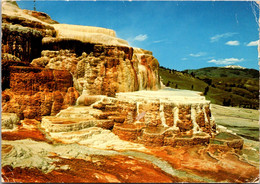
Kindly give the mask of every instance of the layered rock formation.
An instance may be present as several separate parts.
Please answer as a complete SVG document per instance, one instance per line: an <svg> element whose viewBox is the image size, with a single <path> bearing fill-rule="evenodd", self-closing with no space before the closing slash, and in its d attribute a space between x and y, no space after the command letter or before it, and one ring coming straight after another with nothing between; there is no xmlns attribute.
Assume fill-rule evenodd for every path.
<svg viewBox="0 0 260 184"><path fill-rule="evenodd" d="M35 118L39 119L44 115L54 115L67 105L74 105L78 96L78 92L90 95L102 95L115 96L115 93L120 92L136 91L141 89L156 90L160 88L160 83L158 73L159 62L152 55L152 53L141 49L134 49L125 41L116 37L115 32L109 29L83 26L67 25L59 24L44 13L19 9L15 3L3 2L2 49L2 89L7 91L3 91L3 112L18 113L20 118ZM32 103L29 101L41 98L45 99L38 103Z"/></svg>

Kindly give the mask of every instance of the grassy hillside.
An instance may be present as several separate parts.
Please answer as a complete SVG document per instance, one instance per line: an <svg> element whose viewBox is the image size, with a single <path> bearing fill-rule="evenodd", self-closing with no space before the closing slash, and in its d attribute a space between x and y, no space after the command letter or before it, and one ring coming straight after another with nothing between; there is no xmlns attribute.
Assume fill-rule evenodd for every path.
<svg viewBox="0 0 260 184"><path fill-rule="evenodd" d="M235 69L231 68L213 67L206 67L208 68L204 68L193 70L185 70L182 72L186 72L190 74L192 73L196 76L198 76L204 78L221 78L225 77L238 78L257 78L257 80L259 76L259 72L257 70L253 69Z"/></svg>
<svg viewBox="0 0 260 184"><path fill-rule="evenodd" d="M162 80L165 85L173 88L193 90L197 91L201 91L206 97L210 101L215 104L230 106L242 107L249 108L258 109L259 99L259 83L258 76L259 74L257 70L249 69L240 69L220 68L214 67L195 70L188 70L181 72L160 67L159 72Z"/></svg>

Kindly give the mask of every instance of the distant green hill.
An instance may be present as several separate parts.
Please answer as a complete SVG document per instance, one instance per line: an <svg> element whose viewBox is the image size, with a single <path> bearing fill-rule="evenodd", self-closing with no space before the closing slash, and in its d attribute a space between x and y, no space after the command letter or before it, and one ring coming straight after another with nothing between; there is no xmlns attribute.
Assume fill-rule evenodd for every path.
<svg viewBox="0 0 260 184"><path fill-rule="evenodd" d="M220 78L224 77L233 78L253 78L258 79L259 77L259 71L258 71L254 69L235 69L231 68L215 67L206 67L208 68L204 68L193 70L185 70L182 72L186 72L190 74L194 73L193 74L197 77L204 78Z"/></svg>
<svg viewBox="0 0 260 184"><path fill-rule="evenodd" d="M259 71L252 69L239 69L225 68L213 67L205 68L194 70L186 70L181 72L162 67L160 67L159 72L162 80L165 85L173 88L193 90L197 91L201 91L206 97L209 100L213 103L216 104L228 106L234 106L248 108L258 109L259 105Z"/></svg>

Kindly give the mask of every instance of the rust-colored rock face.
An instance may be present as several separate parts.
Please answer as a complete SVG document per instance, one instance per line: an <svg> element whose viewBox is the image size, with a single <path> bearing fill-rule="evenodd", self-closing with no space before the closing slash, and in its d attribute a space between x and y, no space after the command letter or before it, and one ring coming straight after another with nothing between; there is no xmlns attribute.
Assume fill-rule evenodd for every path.
<svg viewBox="0 0 260 184"><path fill-rule="evenodd" d="M18 94L9 90L7 90L3 92L2 99L3 100L2 104L2 108L3 112L15 113L22 119L26 118L33 119L41 119L42 116L51 115L55 115L62 109L66 108L70 105L74 105L75 104L78 93L70 92L65 92L61 93L60 91L49 92L46 90L47 91L38 92L32 95L30 94Z"/></svg>
<svg viewBox="0 0 260 184"><path fill-rule="evenodd" d="M69 105L75 105L77 99L79 94L72 86L73 83L71 74L65 70L53 70L40 68L20 66L10 66L10 89L3 91L2 96L2 106L3 112L10 112L18 114L19 118L39 119L43 116L48 115L53 115L57 114L60 110L65 108Z"/></svg>
<svg viewBox="0 0 260 184"><path fill-rule="evenodd" d="M45 69L33 67L29 67L11 66L10 69L10 87L11 91L16 92L21 94L26 93L34 94L35 93L39 91L43 91L47 88L50 92L59 90L61 92L66 92L68 88L72 86L73 85L72 81L72 77L70 73L68 71L64 70L55 70Z"/></svg>
<svg viewBox="0 0 260 184"><path fill-rule="evenodd" d="M1 67L2 75L2 81L1 86L2 84L2 88L3 92L6 88L10 88L10 67L13 66L28 66L29 64L28 62L24 62L22 61L17 57L13 55L6 53L2 53Z"/></svg>
<svg viewBox="0 0 260 184"><path fill-rule="evenodd" d="M16 113L20 118L41 119L41 116L48 115L56 115L60 110L65 108L69 105L74 105L79 94L73 87L73 79L70 73L66 70L53 70L30 66L30 62L41 55L42 47L42 38L46 36L55 36L55 31L53 27L41 22L37 19L31 19L27 17L3 14L2 35L2 90L2 108L3 112ZM44 14L26 11L25 13L34 17L49 17ZM7 8L3 10L8 13Z"/></svg>

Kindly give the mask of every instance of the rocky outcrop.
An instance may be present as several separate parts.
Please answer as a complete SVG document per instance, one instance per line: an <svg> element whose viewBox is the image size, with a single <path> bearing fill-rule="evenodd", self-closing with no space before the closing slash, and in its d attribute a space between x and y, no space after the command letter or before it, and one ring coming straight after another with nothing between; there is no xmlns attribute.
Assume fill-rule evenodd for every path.
<svg viewBox="0 0 260 184"><path fill-rule="evenodd" d="M90 95L103 95L114 96L118 92L125 92L141 90L156 90L160 88L160 82L158 72L159 64L157 60L153 57L151 52L140 49L134 49L128 45L127 41L117 38L115 31L109 29L86 26L59 24L55 24L56 22L51 20L49 16L40 12L21 10L16 5L4 2L3 11L3 21L2 30L3 34L2 45L2 53L8 53L17 57L28 66L31 61L33 66L59 70L67 70L73 75L73 85L80 93L84 92ZM8 66L21 66L11 64ZM9 88L8 83L5 88Z"/></svg>
<svg viewBox="0 0 260 184"><path fill-rule="evenodd" d="M18 8L16 4L14 3L3 2L2 23L2 77L2 112L16 113L20 119L27 118L31 118L41 119L41 116L48 115L55 115L62 109L66 108L70 105L75 105L77 99L79 95L73 86L73 82L71 74L66 70L54 70L31 66L30 62L41 55L42 47L42 38L48 36L55 36L56 32L52 26L47 23L49 23L58 23L51 21L50 17L43 13L30 11L24 11ZM46 22L41 21L45 17L48 21Z"/></svg>
<svg viewBox="0 0 260 184"><path fill-rule="evenodd" d="M59 91L50 92L48 91L38 92L32 95L26 94L17 94L14 92L7 90L2 93L2 108L3 112L7 112L14 113L18 115L20 119L28 118L31 119L35 119L33 118L40 120L42 116L50 115L54 115L58 113L61 109L65 109L66 108L70 105L75 105L71 102L75 102L77 97L78 93L72 92L69 89L67 93L62 93Z"/></svg>
<svg viewBox="0 0 260 184"><path fill-rule="evenodd" d="M139 49L135 49L128 47L109 46L99 45L84 44L81 42L77 42L74 40L60 40L57 42L52 42L42 45L52 50L56 49L58 51L42 51L42 57L37 59L33 60L32 65L55 69L64 69L70 71L72 74L75 88L80 92L84 92L90 95L102 95L115 96L115 93L120 92L126 92L146 89L147 90L156 90L160 88L158 72L159 63L150 53ZM81 56L77 56L77 53L82 52L85 47L85 49ZM60 48L65 49L67 50L59 50Z"/></svg>
<svg viewBox="0 0 260 184"><path fill-rule="evenodd" d="M33 20L28 19L23 17L19 17L10 15L2 14L2 21L4 24L19 25L25 28L29 28L34 29L38 31L42 34L43 37L50 36L52 36L51 37L56 35L56 32L53 26L52 25L44 24L41 22ZM45 17L43 16L44 14L39 12L37 13L32 13L35 17L39 16L40 17ZM54 20L49 19L49 23L50 22ZM40 19L45 19L43 18L42 18ZM47 18L46 20L48 20Z"/></svg>
<svg viewBox="0 0 260 184"><path fill-rule="evenodd" d="M46 69L34 67L12 66L10 68L10 87L11 91L16 92L16 94L25 94L27 93L34 94L39 91L45 91L45 89L51 91L55 91L66 92L69 87L72 87L73 83L72 82L72 77L70 73L68 71L64 70L56 70Z"/></svg>
<svg viewBox="0 0 260 184"><path fill-rule="evenodd" d="M68 105L75 105L77 99L79 94L72 86L73 83L71 74L65 70L53 70L40 68L20 66L10 66L10 88L2 92L2 108L3 112L16 113L21 119L26 118L35 119L41 119L41 116L48 115L53 115L57 114L60 110L68 107Z"/></svg>

